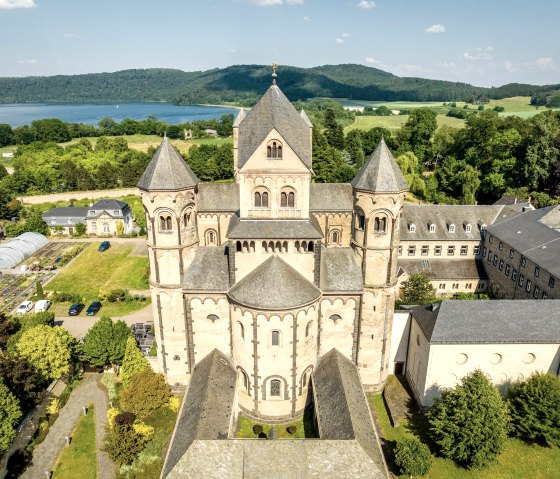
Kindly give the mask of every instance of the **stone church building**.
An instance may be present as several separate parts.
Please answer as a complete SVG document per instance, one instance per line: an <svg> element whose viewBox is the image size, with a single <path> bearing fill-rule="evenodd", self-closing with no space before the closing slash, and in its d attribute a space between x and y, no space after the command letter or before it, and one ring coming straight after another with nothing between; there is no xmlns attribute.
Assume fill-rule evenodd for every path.
<svg viewBox="0 0 560 479"><path fill-rule="evenodd" d="M304 111L298 112L274 82L251 111L240 111L233 128L235 184L202 184L165 137L138 184L147 218L151 289L154 311L159 366L173 386L187 385L195 366L216 349L227 356L237 370L237 404L244 415L261 420L283 420L301 415L309 399L308 388L317 361L334 348L357 367L364 390L380 390L388 374L392 322L397 283L397 264L400 218L408 185L385 143L381 142L351 184L312 184L312 125Z"/></svg>

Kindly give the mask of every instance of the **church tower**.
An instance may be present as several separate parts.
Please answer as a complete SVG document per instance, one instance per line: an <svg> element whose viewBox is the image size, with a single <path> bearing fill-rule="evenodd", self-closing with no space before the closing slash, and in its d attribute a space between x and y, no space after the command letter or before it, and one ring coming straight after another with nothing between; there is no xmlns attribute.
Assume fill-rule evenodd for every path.
<svg viewBox="0 0 560 479"><path fill-rule="evenodd" d="M365 389L373 390L381 388L386 380L397 280L397 260L399 241L399 221L408 185L386 144L383 139L353 180L354 214L352 232L352 244L357 260L361 266L364 284L364 291L362 303L357 364Z"/></svg>
<svg viewBox="0 0 560 479"><path fill-rule="evenodd" d="M142 176L138 184L147 220L147 242L150 266L150 282L159 365L161 372L165 373L170 384L175 385L183 385L192 366L188 364L187 354L188 346L185 342L185 310L182 290L185 271L191 262L199 243L197 231L197 198L198 178L165 136L162 142Z"/></svg>

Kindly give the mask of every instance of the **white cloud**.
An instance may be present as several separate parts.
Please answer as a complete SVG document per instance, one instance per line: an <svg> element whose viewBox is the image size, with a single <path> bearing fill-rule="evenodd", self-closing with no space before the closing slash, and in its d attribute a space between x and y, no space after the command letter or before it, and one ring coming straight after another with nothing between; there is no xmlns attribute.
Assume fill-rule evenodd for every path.
<svg viewBox="0 0 560 479"><path fill-rule="evenodd" d="M29 59L27 60L18 60L17 63L19 64L28 65L32 65L43 64L44 62L33 59Z"/></svg>
<svg viewBox="0 0 560 479"><path fill-rule="evenodd" d="M370 57L366 57L365 62L372 65L378 64L382 63L380 61L375 59L376 58Z"/></svg>
<svg viewBox="0 0 560 479"><path fill-rule="evenodd" d="M81 38L82 36L80 34L72 33L64 33L63 36L65 38Z"/></svg>
<svg viewBox="0 0 560 479"><path fill-rule="evenodd" d="M341 37L346 38L350 37L350 34L348 33L343 33L341 36Z"/></svg>
<svg viewBox="0 0 560 479"><path fill-rule="evenodd" d="M0 0L0 9L28 9L37 7L33 0Z"/></svg>
<svg viewBox="0 0 560 479"><path fill-rule="evenodd" d="M425 30L428 33L444 33L446 30L444 25L440 24L435 24Z"/></svg>
<svg viewBox="0 0 560 479"><path fill-rule="evenodd" d="M558 65L555 62L551 57L543 57L534 61L534 64L543 70L552 70L554 71L558 69Z"/></svg>
<svg viewBox="0 0 560 479"><path fill-rule="evenodd" d="M247 0L251 3L257 6L270 6L286 4L289 5L300 5L304 4L304 0Z"/></svg>
<svg viewBox="0 0 560 479"><path fill-rule="evenodd" d="M300 5L304 4L304 0L286 0L286 3L289 5Z"/></svg>
<svg viewBox="0 0 560 479"><path fill-rule="evenodd" d="M376 5L375 1L361 0L357 5L358 8L367 9L372 9L376 7Z"/></svg>
<svg viewBox="0 0 560 479"><path fill-rule="evenodd" d="M305 22L312 22L312 19L310 17L306 16L304 16L303 19Z"/></svg>
<svg viewBox="0 0 560 479"><path fill-rule="evenodd" d="M338 37L334 39L337 44L341 44L345 42L345 39L340 37Z"/></svg>
<svg viewBox="0 0 560 479"><path fill-rule="evenodd" d="M488 61L493 59L491 52L493 51L493 47L489 46L485 48L480 47L473 50L469 50L463 53L463 58L473 61L482 60L486 60Z"/></svg>

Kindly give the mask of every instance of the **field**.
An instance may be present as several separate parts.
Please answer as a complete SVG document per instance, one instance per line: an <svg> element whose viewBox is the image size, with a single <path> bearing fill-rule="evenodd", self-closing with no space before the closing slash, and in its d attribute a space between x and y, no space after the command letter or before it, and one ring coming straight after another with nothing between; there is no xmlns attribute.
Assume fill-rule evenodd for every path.
<svg viewBox="0 0 560 479"><path fill-rule="evenodd" d="M528 445L517 439L509 438L504 451L497 459L497 461L480 470L467 470L458 467L450 460L439 457L434 457L431 470L426 477L433 479L543 479L557 477L560 466L560 451L557 447L549 448L533 445ZM410 421L404 420L398 428L393 428L390 422L383 397L379 394L369 396L370 402L382 428L379 432L388 449L392 451L396 443L404 439L416 436L424 442L427 430L427 424L423 415L417 413ZM391 459L388 457L389 469L398 476Z"/></svg>
<svg viewBox="0 0 560 479"><path fill-rule="evenodd" d="M409 115L394 115L392 116L356 116L355 122L344 129L345 134L354 129L367 130L377 127L383 127L391 130L400 128L408 119ZM440 114L438 114L436 119L439 127L446 125L457 128L462 128L466 121L459 119L450 117Z"/></svg>
<svg viewBox="0 0 560 479"><path fill-rule="evenodd" d="M87 409L87 416L81 416L74 430L71 435L71 445L64 448L54 468L53 479L97 479L97 473L94 413L94 409L91 404Z"/></svg>
<svg viewBox="0 0 560 479"><path fill-rule="evenodd" d="M134 251L135 245L124 243L113 243L110 249L102 253L97 251L99 243L93 243L51 281L45 285L45 291L59 291L78 294L87 302L98 299L99 290L108 291L121 288L131 290L148 290L148 281L147 277L148 265L147 255ZM149 297L145 302L104 303L99 315L116 316L122 316L149 304ZM54 305L56 316L66 316L69 305L68 303L59 303Z"/></svg>

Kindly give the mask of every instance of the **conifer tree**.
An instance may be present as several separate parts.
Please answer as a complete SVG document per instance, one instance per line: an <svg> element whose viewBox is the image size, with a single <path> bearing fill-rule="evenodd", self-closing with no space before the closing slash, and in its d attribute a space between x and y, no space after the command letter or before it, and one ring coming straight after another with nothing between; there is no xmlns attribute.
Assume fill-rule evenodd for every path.
<svg viewBox="0 0 560 479"><path fill-rule="evenodd" d="M122 364L120 378L123 385L127 385L129 382L133 374L143 371L145 369L150 367L149 363L145 358L137 346L136 341L132 336L129 336L126 343L125 352Z"/></svg>

